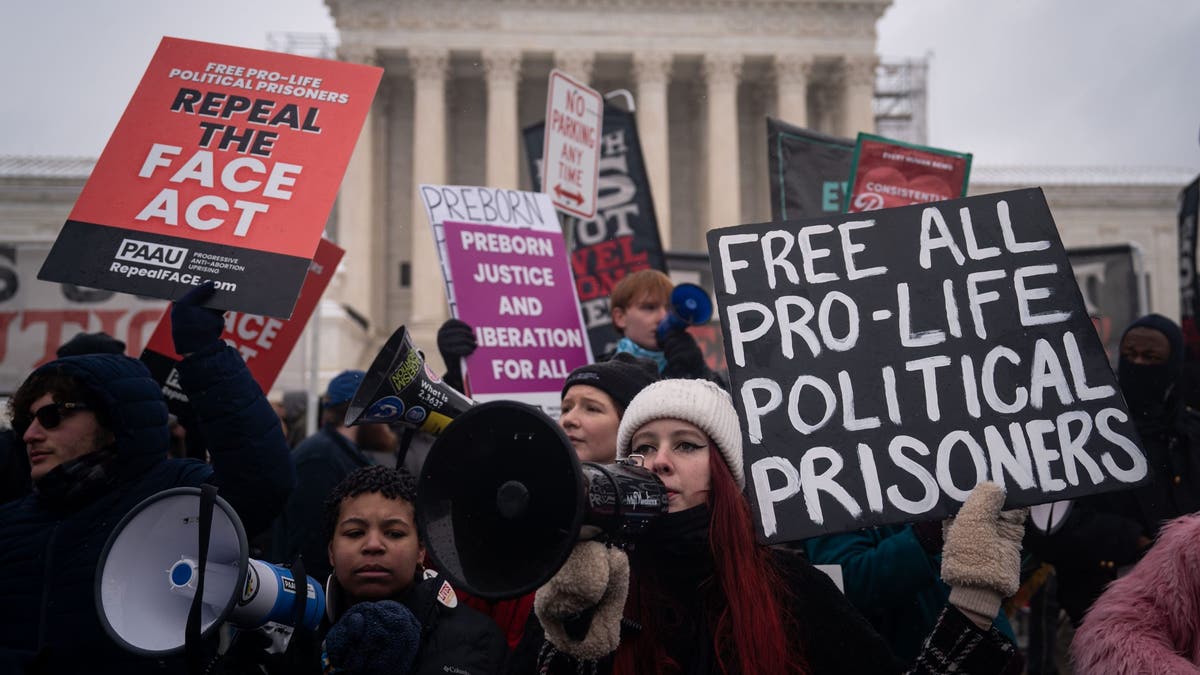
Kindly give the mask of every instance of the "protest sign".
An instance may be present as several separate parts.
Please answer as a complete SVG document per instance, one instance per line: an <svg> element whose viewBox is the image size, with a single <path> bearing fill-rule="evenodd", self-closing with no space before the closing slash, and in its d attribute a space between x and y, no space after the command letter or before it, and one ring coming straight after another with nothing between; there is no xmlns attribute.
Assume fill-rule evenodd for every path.
<svg viewBox="0 0 1200 675"><path fill-rule="evenodd" d="M465 381L471 397L480 401L499 399L520 400L540 407L552 417L557 419L562 381L570 371L591 361L564 242L553 206L545 194L483 187L421 185L420 190L433 230L453 316L473 325L479 348L466 360Z"/></svg>
<svg viewBox="0 0 1200 675"><path fill-rule="evenodd" d="M311 262L292 316L287 320L235 311L225 312L225 327L222 337L226 343L238 350L246 362L247 367L263 392L269 392L300 337L344 254L344 250L327 240L322 239ZM164 312L141 358L157 381L163 386L163 392L172 407L188 402L179 385L176 367L181 358L174 350L171 332L170 307Z"/></svg>
<svg viewBox="0 0 1200 675"><path fill-rule="evenodd" d="M593 355L613 352L620 336L613 327L609 310L609 297L613 286L626 275L644 269L656 269L665 272L667 268L634 114L612 106L605 106L600 147L597 212L593 218L562 217L571 247L571 265ZM544 124L537 124L524 129L526 150L535 184L540 184Z"/></svg>
<svg viewBox="0 0 1200 675"><path fill-rule="evenodd" d="M542 174L541 191L549 196L554 206L565 213L583 218L593 218L597 207L597 185L600 137L605 102L599 93L561 71L557 69L551 71L548 85L545 134L543 145L546 170Z"/></svg>
<svg viewBox="0 0 1200 675"><path fill-rule="evenodd" d="M843 206L846 213L852 213L947 200L966 195L972 155L902 142L860 132L857 139L850 174L850 188Z"/></svg>
<svg viewBox="0 0 1200 675"><path fill-rule="evenodd" d="M855 145L854 141L826 135L791 125L768 116L767 121L768 156L772 220L798 219L841 212L845 196Z"/></svg>
<svg viewBox="0 0 1200 675"><path fill-rule="evenodd" d="M125 343L127 353L135 355L140 353L162 312L164 302L160 300L38 280L37 273L52 246L47 242L14 242L0 245L0 393L12 393L33 369L55 358L57 348L80 332L104 332Z"/></svg>
<svg viewBox="0 0 1200 675"><path fill-rule="evenodd" d="M195 286L211 279L218 289L211 306L284 318L290 315L381 76L380 68L164 37L59 236L38 278L174 300Z"/></svg>
<svg viewBox="0 0 1200 675"><path fill-rule="evenodd" d="M773 543L870 526L944 518L955 512L977 481L992 480L1006 487L1008 508L1077 497L1142 484L1148 468L1133 425L1086 310L1041 189L1030 189L840 217L715 229L708 237L734 400L741 417L750 498L762 540Z"/></svg>

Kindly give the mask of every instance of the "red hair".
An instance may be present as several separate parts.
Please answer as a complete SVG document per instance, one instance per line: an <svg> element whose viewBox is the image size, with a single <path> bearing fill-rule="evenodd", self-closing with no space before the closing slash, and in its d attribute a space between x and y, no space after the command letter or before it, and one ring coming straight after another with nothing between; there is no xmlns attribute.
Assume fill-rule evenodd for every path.
<svg viewBox="0 0 1200 675"><path fill-rule="evenodd" d="M792 591L783 582L768 549L756 543L750 509L716 447L710 447L709 457L710 479L709 505L710 511L709 545L713 560L716 591L722 599L714 616L697 618L710 621L715 658L721 673L808 673L807 664L803 656L803 645L788 635L792 620L785 612L781 598ZM655 637L657 627L648 620L666 599L656 587L656 570L640 571L632 581L627 611L639 621L646 620L638 637L622 642L616 654L614 674L678 672L678 665L668 658L662 645Z"/></svg>

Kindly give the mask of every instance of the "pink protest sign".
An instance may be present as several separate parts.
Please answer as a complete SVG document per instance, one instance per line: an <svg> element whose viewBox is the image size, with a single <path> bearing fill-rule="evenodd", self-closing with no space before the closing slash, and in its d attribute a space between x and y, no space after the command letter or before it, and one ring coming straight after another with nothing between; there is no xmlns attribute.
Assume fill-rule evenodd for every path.
<svg viewBox="0 0 1200 675"><path fill-rule="evenodd" d="M501 399L519 400L556 412L563 381L572 370L592 361L563 238L558 230L541 230L444 221L445 253L455 288L457 317L474 327L479 348L466 360L469 394L478 401Z"/></svg>

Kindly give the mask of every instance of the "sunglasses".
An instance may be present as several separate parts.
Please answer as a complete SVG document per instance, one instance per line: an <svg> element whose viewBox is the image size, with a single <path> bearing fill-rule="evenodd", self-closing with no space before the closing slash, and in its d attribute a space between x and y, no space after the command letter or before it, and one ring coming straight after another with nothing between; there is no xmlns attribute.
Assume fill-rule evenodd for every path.
<svg viewBox="0 0 1200 675"><path fill-rule="evenodd" d="M37 419L41 427L48 430L56 428L68 416L74 412L92 409L89 405L79 402L66 402L62 403L49 403L32 412L32 418L20 420L17 429L22 436L34 419Z"/></svg>

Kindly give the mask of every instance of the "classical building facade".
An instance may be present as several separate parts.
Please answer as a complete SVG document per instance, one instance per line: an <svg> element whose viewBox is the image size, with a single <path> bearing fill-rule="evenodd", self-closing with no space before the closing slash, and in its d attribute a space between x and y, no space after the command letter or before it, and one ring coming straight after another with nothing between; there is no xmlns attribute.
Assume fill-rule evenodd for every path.
<svg viewBox="0 0 1200 675"><path fill-rule="evenodd" d="M897 137L894 71L877 67L875 26L889 0L327 0L339 31L338 58L381 66L385 74L342 186L328 232L348 253L320 307L317 335L321 383L343 368L366 366L393 328L406 323L436 369L441 367L433 337L447 310L430 227L415 191L420 183L482 185L531 189L520 130L543 119L549 70L559 67L604 92L628 90L634 103L664 245L672 251L702 252L707 228L770 219L764 118L769 115L845 138L876 129ZM1193 176L1178 170L987 167L986 157L977 157L971 181L972 194L1042 185L1067 247L1136 243L1149 273L1150 307L1169 316L1178 316L1176 209L1177 193ZM0 269L6 244L53 241L91 168L90 159L0 157ZM302 388L310 360L298 348L279 382L280 389ZM910 140L923 142L923 105L917 105L920 122ZM19 320L3 324L11 336L24 330Z"/></svg>
<svg viewBox="0 0 1200 675"><path fill-rule="evenodd" d="M663 241L672 249L702 250L706 228L769 219L764 117L772 114L793 123L844 136L874 130L875 25L891 0L553 0L404 0L326 0L339 31L339 58L384 67L383 83L342 188L337 215L337 236L350 261L339 299L370 319L370 333L362 336L372 349L396 326L405 322L430 353L436 329L447 314L430 228L415 189L421 183L480 185L529 189L530 183L520 129L543 120L549 70L559 67L604 93L625 89L633 98Z"/></svg>

